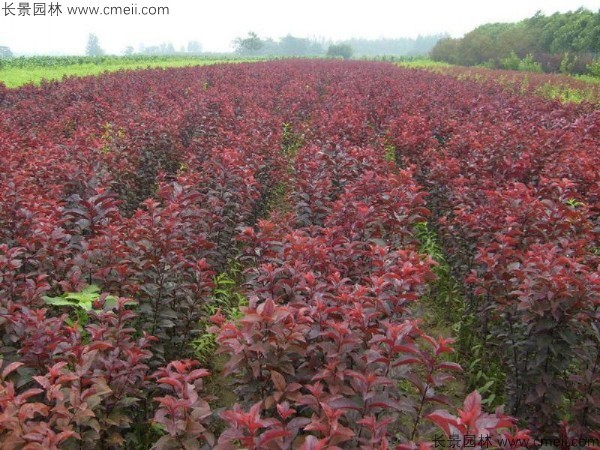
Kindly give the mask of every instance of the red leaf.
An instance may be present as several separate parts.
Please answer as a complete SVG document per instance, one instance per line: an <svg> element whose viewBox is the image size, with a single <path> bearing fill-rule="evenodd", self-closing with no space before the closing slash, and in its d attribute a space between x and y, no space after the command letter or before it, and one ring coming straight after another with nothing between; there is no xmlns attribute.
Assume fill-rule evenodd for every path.
<svg viewBox="0 0 600 450"><path fill-rule="evenodd" d="M24 365L24 363L20 362L14 362L9 364L3 369L2 374L2 378L4 379L11 373L16 370L20 367Z"/></svg>

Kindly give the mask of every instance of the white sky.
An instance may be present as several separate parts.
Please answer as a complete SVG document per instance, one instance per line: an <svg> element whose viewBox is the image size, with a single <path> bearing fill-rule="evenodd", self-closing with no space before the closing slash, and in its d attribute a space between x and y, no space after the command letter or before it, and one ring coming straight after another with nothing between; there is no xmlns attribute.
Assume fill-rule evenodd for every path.
<svg viewBox="0 0 600 450"><path fill-rule="evenodd" d="M381 37L408 37L445 32L457 37L483 23L515 21L531 16L539 9L548 14L576 9L582 6L595 11L600 10L600 0L505 0L501 1L481 0L316 0L289 1L281 0L232 0L210 1L160 0L29 0L30 6L34 3L60 3L62 11L61 16L31 17L5 16L5 0L0 0L0 45L7 45L16 53L46 53L83 54L89 32L97 34L102 48L111 53L121 53L128 44L137 50L140 44L157 45L163 42L172 42L177 49L191 40L201 41L205 51L230 51L232 39L253 30L263 37L278 38L289 33L298 37L315 37L337 40L352 37L376 38ZM169 16L75 16L66 14L66 6L133 6L169 6ZM16 7L24 0L7 0Z"/></svg>

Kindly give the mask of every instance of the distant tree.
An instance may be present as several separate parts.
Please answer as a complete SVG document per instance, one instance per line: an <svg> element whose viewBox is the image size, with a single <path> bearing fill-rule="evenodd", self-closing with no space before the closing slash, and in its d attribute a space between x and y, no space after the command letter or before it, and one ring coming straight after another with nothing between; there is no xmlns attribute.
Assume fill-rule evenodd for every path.
<svg viewBox="0 0 600 450"><path fill-rule="evenodd" d="M419 36L416 38L381 38L375 39L355 38L344 40L337 44L346 44L352 47L354 56L408 56L427 55L439 40L449 36L446 34L435 34L437 35Z"/></svg>
<svg viewBox="0 0 600 450"><path fill-rule="evenodd" d="M327 57L341 57L344 59L350 59L353 53L353 50L351 46L347 44L333 44L328 47L327 53Z"/></svg>
<svg viewBox="0 0 600 450"><path fill-rule="evenodd" d="M255 54L270 55L279 55L281 54L279 41L277 43L273 38L267 37L268 38L261 39L262 43L262 47Z"/></svg>
<svg viewBox="0 0 600 450"><path fill-rule="evenodd" d="M315 48L314 43L308 39L304 38L299 38L292 36L288 34L288 35L280 39L279 44L279 50L280 54L288 56L307 56L313 54L317 54L321 53L320 49Z"/></svg>
<svg viewBox="0 0 600 450"><path fill-rule="evenodd" d="M170 43L163 44L163 49L164 49L161 53L169 55L175 54L175 48L173 44L169 42Z"/></svg>
<svg viewBox="0 0 600 450"><path fill-rule="evenodd" d="M323 55L325 52L321 43L313 39L303 38L296 37L288 34L277 41L269 37L260 39L262 46L258 49L253 51L243 50L238 50L238 53L254 54L278 56L310 56Z"/></svg>
<svg viewBox="0 0 600 450"><path fill-rule="evenodd" d="M439 40L450 36L446 34L438 34L434 35L423 36L419 35L414 41L412 48L407 54L415 56L422 55L426 55L435 45Z"/></svg>
<svg viewBox="0 0 600 450"><path fill-rule="evenodd" d="M91 56L100 56L104 54L103 50L100 46L98 37L94 34L90 34L88 38L88 40L86 48L86 55Z"/></svg>
<svg viewBox="0 0 600 450"><path fill-rule="evenodd" d="M243 54L255 54L263 48L264 43L258 36L255 32L249 32L247 37L243 38L239 37L234 40L234 45L236 53Z"/></svg>
<svg viewBox="0 0 600 450"><path fill-rule="evenodd" d="M474 65L481 64L495 57L496 55L493 36L492 32L484 32L478 29L466 34L462 40L460 46L459 63L462 65Z"/></svg>
<svg viewBox="0 0 600 450"><path fill-rule="evenodd" d="M499 33L496 38L497 58L507 57L514 53L520 58L524 58L528 54L539 53L543 50L540 43L540 33L537 29L527 26L526 22L522 22L513 27L508 27L506 30Z"/></svg>
<svg viewBox="0 0 600 450"><path fill-rule="evenodd" d="M451 64L458 64L458 55L460 44L460 39L446 38L440 40L430 52L430 57L435 61L443 61L447 62Z"/></svg>
<svg viewBox="0 0 600 450"><path fill-rule="evenodd" d="M134 54L134 47L132 46L127 46L124 51L124 55L129 56Z"/></svg>
<svg viewBox="0 0 600 450"><path fill-rule="evenodd" d="M500 67L524 70L554 72L559 71L572 74L593 73L593 65L600 52L600 11L591 11L580 7L578 10L564 13L555 13L546 17L540 12L529 18L516 23L495 23L482 25L473 30L460 39L444 39L439 41L429 54L433 59L461 65L484 65L488 67Z"/></svg>
<svg viewBox="0 0 600 450"><path fill-rule="evenodd" d="M189 53L198 54L202 52L202 45L200 42L196 41L189 41L187 45L187 52Z"/></svg>
<svg viewBox="0 0 600 450"><path fill-rule="evenodd" d="M146 46L142 44L140 46L140 53L147 55L172 55L176 53L175 48L173 44L169 42L170 43L163 43L159 45L150 46Z"/></svg>
<svg viewBox="0 0 600 450"><path fill-rule="evenodd" d="M160 46L143 46L142 50L141 48L141 53L148 55L155 55L160 54L161 50Z"/></svg>
<svg viewBox="0 0 600 450"><path fill-rule="evenodd" d="M5 46L0 46L0 58L11 58L13 55L9 47Z"/></svg>

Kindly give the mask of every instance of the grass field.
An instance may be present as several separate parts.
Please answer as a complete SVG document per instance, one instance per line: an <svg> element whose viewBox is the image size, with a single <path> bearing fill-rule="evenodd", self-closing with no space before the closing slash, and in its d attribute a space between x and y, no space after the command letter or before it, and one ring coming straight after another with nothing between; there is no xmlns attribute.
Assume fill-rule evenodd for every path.
<svg viewBox="0 0 600 450"><path fill-rule="evenodd" d="M43 80L58 80L64 77L98 75L105 72L112 72L122 70L131 70L147 68L171 68L176 67L199 66L221 63L244 62L250 59L221 56L217 57L195 56L141 56L121 57L109 56L96 58L90 57L24 57L0 61L0 82L11 88L18 87L29 83L38 84Z"/></svg>
<svg viewBox="0 0 600 450"><path fill-rule="evenodd" d="M434 61L430 59L414 59L410 60L407 60L396 63L401 67L417 69L431 69L429 70L451 67L451 65L444 62Z"/></svg>

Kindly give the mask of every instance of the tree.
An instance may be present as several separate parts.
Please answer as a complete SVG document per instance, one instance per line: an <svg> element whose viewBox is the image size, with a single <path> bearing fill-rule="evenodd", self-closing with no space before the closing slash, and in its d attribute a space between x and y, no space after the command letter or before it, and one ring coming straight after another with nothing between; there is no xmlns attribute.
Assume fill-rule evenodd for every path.
<svg viewBox="0 0 600 450"><path fill-rule="evenodd" d="M13 55L9 47L5 46L0 46L0 58L11 58Z"/></svg>
<svg viewBox="0 0 600 450"><path fill-rule="evenodd" d="M437 43L430 52L430 57L435 61L442 61L447 62L451 64L458 64L458 55L460 47L460 39L456 39L448 37L437 42Z"/></svg>
<svg viewBox="0 0 600 450"><path fill-rule="evenodd" d="M161 53L164 54L171 55L176 53L175 50L173 43L169 42L167 43L162 44L162 49Z"/></svg>
<svg viewBox="0 0 600 450"><path fill-rule="evenodd" d="M202 45L200 42L196 41L189 41L187 45L187 52L190 53L194 54L198 54L202 52Z"/></svg>
<svg viewBox="0 0 600 450"><path fill-rule="evenodd" d="M483 64L494 67L517 68L521 70L543 70L548 72L561 71L567 73L584 73L597 57L600 50L600 13L581 8L575 11L544 16L540 11L532 17L516 23L496 23L481 25L460 39L450 39L440 40L430 53L432 58L453 64L468 65Z"/></svg>
<svg viewBox="0 0 600 450"><path fill-rule="evenodd" d="M339 44L337 45L333 44L328 47L327 56L330 57L341 57L346 60L351 58L352 54L353 54L353 50L351 46L347 44Z"/></svg>
<svg viewBox="0 0 600 450"><path fill-rule="evenodd" d="M251 54L256 53L263 48L264 44L262 40L258 36L255 32L249 32L247 37L243 38L239 37L234 40L234 44L236 53L245 54Z"/></svg>
<svg viewBox="0 0 600 450"><path fill-rule="evenodd" d="M481 27L466 34L462 39L460 43L459 64L468 66L481 64L495 58L494 36L493 31Z"/></svg>
<svg viewBox="0 0 600 450"><path fill-rule="evenodd" d="M309 39L303 38L299 38L292 36L289 34L286 36L281 38L279 44L279 50L282 55L291 56L306 56L311 54L311 53L315 54L322 53L316 49L313 44Z"/></svg>
<svg viewBox="0 0 600 450"><path fill-rule="evenodd" d="M124 51L124 55L129 56L134 54L134 47L132 46L127 46Z"/></svg>
<svg viewBox="0 0 600 450"><path fill-rule="evenodd" d="M100 46L98 37L94 34L90 34L88 38L88 40L86 48L86 55L91 56L100 56L104 54L103 50Z"/></svg>

